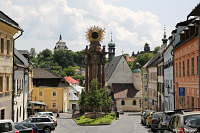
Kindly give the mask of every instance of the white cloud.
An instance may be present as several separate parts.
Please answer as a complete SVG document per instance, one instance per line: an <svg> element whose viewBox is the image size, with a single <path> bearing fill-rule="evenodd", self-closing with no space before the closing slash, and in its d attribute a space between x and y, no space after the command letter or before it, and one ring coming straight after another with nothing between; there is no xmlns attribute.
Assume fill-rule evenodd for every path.
<svg viewBox="0 0 200 133"><path fill-rule="evenodd" d="M87 43L85 39L85 32L90 26L97 25L106 28L107 33L104 40L103 45L107 44L110 39L110 32L113 31L113 39L116 44L116 48L120 48L119 49L117 54L121 54L121 48L126 52L131 53L134 49L134 51L143 50L144 43L148 42L152 48L158 45L160 45L162 36L162 28L157 16L149 11L134 11L129 9L125 7L120 7L105 3L105 0L84 0L79 3L83 4L82 8L77 6L71 7L67 0L28 0L18 0L20 1L12 0L0 0L0 7L5 13L18 22L25 31L23 35L18 41L17 48L22 49L29 49L34 46L38 52L46 48L53 48L61 31L63 38L67 43L69 49L76 50L80 50L84 49Z"/></svg>

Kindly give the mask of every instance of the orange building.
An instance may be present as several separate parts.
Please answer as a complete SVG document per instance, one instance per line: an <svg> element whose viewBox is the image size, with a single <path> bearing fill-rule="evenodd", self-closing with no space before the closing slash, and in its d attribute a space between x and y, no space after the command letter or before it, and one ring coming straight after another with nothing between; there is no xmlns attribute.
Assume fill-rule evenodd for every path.
<svg viewBox="0 0 200 133"><path fill-rule="evenodd" d="M175 83L174 81L175 93L175 107L176 109L183 108L193 108L198 107L198 99L199 95L198 86L198 71L197 67L198 61L198 27L197 29L198 20L192 20L188 21L183 22L185 23L186 24L184 28L181 32L177 33L180 38L180 42L179 43L175 45L174 52L174 77ZM181 88L185 89L185 96L180 96L181 93L179 92Z"/></svg>

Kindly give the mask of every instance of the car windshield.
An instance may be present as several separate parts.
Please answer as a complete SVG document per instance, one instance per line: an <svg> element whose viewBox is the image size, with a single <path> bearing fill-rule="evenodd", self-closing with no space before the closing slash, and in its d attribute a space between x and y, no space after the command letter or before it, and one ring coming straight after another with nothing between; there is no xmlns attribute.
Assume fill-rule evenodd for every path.
<svg viewBox="0 0 200 133"><path fill-rule="evenodd" d="M200 126L200 114L196 114L192 115L188 115L184 116L184 125L188 126L189 127L195 127L195 128Z"/></svg>
<svg viewBox="0 0 200 133"><path fill-rule="evenodd" d="M52 116L53 116L53 113L47 113L47 115Z"/></svg>
<svg viewBox="0 0 200 133"><path fill-rule="evenodd" d="M163 113L155 113L157 114L153 114L153 118L158 118L162 117Z"/></svg>
<svg viewBox="0 0 200 133"><path fill-rule="evenodd" d="M163 121L170 121L170 120L172 116L173 115L166 115L166 113L163 117Z"/></svg>

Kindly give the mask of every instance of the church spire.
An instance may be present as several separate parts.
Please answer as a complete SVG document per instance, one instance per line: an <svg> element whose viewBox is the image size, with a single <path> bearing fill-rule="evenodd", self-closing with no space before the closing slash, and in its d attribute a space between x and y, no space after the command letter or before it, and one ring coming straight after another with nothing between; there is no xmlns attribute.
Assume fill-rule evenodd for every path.
<svg viewBox="0 0 200 133"><path fill-rule="evenodd" d="M60 40L62 40L62 37L60 33L59 41Z"/></svg>
<svg viewBox="0 0 200 133"><path fill-rule="evenodd" d="M108 50L109 56L108 54L109 58L109 62L110 61L115 57L115 44L112 40L112 31L111 34L111 40L108 44Z"/></svg>
<svg viewBox="0 0 200 133"><path fill-rule="evenodd" d="M168 39L166 37L166 27L164 25L164 33L162 41L163 42L163 46L167 46L167 43Z"/></svg>
<svg viewBox="0 0 200 133"><path fill-rule="evenodd" d="M112 41L112 31L111 33L111 43Z"/></svg>

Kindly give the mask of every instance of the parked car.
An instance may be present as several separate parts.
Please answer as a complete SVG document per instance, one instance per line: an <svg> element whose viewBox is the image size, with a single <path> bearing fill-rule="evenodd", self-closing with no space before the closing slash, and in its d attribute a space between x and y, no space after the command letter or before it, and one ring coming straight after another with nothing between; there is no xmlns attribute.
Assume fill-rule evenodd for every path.
<svg viewBox="0 0 200 133"><path fill-rule="evenodd" d="M33 116L31 117L30 117L26 120L22 122L26 122L33 123L37 126L38 130L38 131L42 131L46 133L50 133L51 131L55 130L55 123L50 117L46 116Z"/></svg>
<svg viewBox="0 0 200 133"><path fill-rule="evenodd" d="M161 119L164 114L163 112L157 112L153 114L151 121L151 128L152 132L156 132L156 130L158 127L159 123Z"/></svg>
<svg viewBox="0 0 200 133"><path fill-rule="evenodd" d="M167 129L167 132L170 133L179 131L177 132L181 133L187 133L187 132L189 133L196 132L197 129L200 125L200 111L193 111L189 112L184 112L181 114L174 114L171 119L169 123L169 125Z"/></svg>
<svg viewBox="0 0 200 133"><path fill-rule="evenodd" d="M42 115L46 115L50 117L54 120L55 124L56 127L57 125L57 121L56 116L52 113L54 112L39 112L36 114Z"/></svg>
<svg viewBox="0 0 200 133"><path fill-rule="evenodd" d="M33 133L34 132L32 128L28 128L22 125L16 124L14 124L14 125L16 129L16 133Z"/></svg>
<svg viewBox="0 0 200 133"><path fill-rule="evenodd" d="M163 129L167 128L170 121L172 117L175 113L178 113L175 111L165 111L164 114L160 119L160 121L158 125L158 129Z"/></svg>
<svg viewBox="0 0 200 133"><path fill-rule="evenodd" d="M16 133L16 129L14 128L14 124L12 120L0 120L0 133L6 132L7 133Z"/></svg>
<svg viewBox="0 0 200 133"><path fill-rule="evenodd" d="M144 125L146 125L146 119L149 112L155 112L152 110L144 110L146 111L142 112L141 117L141 123Z"/></svg>
<svg viewBox="0 0 200 133"><path fill-rule="evenodd" d="M16 125L20 125L24 126L28 128L32 128L34 132L34 133L38 133L38 129L35 124L31 123L19 122L20 123L15 123Z"/></svg>
<svg viewBox="0 0 200 133"><path fill-rule="evenodd" d="M151 126L151 121L152 123L151 119L152 121L152 117L154 113L155 112L151 112L147 115L146 122L146 126L150 128Z"/></svg>

